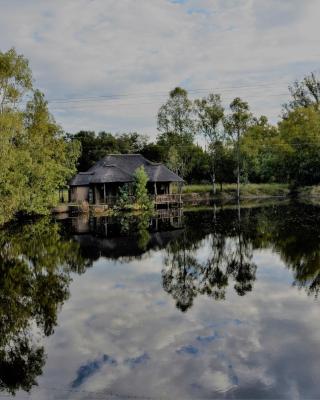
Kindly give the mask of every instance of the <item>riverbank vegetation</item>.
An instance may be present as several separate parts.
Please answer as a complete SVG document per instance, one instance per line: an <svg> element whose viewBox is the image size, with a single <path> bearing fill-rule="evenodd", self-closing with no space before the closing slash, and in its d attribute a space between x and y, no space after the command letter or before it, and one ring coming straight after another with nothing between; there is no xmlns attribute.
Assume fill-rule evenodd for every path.
<svg viewBox="0 0 320 400"><path fill-rule="evenodd" d="M46 214L55 202L56 191L61 187L65 186L67 179L71 177L75 170L76 161L79 155L80 146L78 142L67 139L62 129L55 121L49 112L47 103L42 93L33 87L32 74L27 61L22 55L19 55L12 49L5 53L0 53L0 192L0 224L4 223L17 213L32 214Z"/></svg>
<svg viewBox="0 0 320 400"><path fill-rule="evenodd" d="M242 197L264 197L269 196L273 197L282 196L287 196L289 193L289 187L287 184L271 183L262 183L258 184L246 183L241 186L241 191ZM183 187L182 193L210 193L210 195L214 196L212 185L208 184L190 184ZM237 194L237 183L229 183L217 186L216 191L216 196L231 196L235 198Z"/></svg>

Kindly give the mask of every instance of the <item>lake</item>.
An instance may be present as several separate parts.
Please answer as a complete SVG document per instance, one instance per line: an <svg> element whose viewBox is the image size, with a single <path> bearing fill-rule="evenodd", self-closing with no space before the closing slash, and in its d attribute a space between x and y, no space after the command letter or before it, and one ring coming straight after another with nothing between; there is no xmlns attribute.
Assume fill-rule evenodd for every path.
<svg viewBox="0 0 320 400"><path fill-rule="evenodd" d="M163 211L157 218L130 216L90 218L86 215L54 221L46 218L8 226L0 232L0 398L31 399L210 399L218 398L247 399L280 399L319 398L320 336L320 317L317 297L320 287L320 206L287 202L217 207L167 212Z"/></svg>

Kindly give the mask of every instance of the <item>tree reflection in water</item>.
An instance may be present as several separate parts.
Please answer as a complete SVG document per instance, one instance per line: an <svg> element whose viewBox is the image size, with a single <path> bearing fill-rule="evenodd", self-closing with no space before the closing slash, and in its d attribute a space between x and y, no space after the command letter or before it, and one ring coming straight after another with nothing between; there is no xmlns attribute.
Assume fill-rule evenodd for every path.
<svg viewBox="0 0 320 400"><path fill-rule="evenodd" d="M272 247L275 251L279 253L286 266L293 271L294 279L293 285L301 289L305 289L308 294L317 297L320 289L320 208L317 206L297 204L293 204L289 207L273 207L270 211L265 210L261 215L260 222L263 227L259 226L260 230L267 231L265 240L260 244L265 247Z"/></svg>
<svg viewBox="0 0 320 400"><path fill-rule="evenodd" d="M182 311L188 310L192 305L195 297L200 294L205 294L216 300L224 300L228 286L233 282L234 288L238 295L242 296L253 289L257 267L252 260L254 250L270 249L278 253L288 268L292 269L294 277L293 285L299 288L304 288L309 295L317 296L320 289L320 211L319 207L292 203L294 204L254 208L239 208L221 210L217 213L211 212L190 213L185 215L186 224L184 234L168 245L165 251L164 264L162 272L163 286L164 290L172 295L176 302L176 306ZM206 237L210 244L210 251L207 259L203 261L197 252Z"/></svg>
<svg viewBox="0 0 320 400"><path fill-rule="evenodd" d="M205 294L216 300L224 300L230 279L234 280L234 289L241 296L252 290L252 286L255 279L256 266L252 261L253 248L246 234L246 226L241 226L241 216L239 207L238 216L231 224L221 225L221 219L217 220L215 212L210 226L202 226L198 222L197 231L205 237L209 232L210 253L207 259L201 262L197 256L197 251L201 244L201 240L194 241L193 225L187 224L183 236L167 247L162 274L164 290L171 294L175 300L177 308L184 312L192 306L194 298L199 294Z"/></svg>
<svg viewBox="0 0 320 400"><path fill-rule="evenodd" d="M71 240L61 240L58 225L45 218L32 223L21 226L14 226L0 231L0 391L5 390L13 394L20 389L28 391L36 384L36 377L41 374L45 361L45 355L43 347L36 340L36 333L47 336L51 335L57 322L57 315L60 308L69 295L70 272L83 273L90 264L80 257L78 244Z"/></svg>

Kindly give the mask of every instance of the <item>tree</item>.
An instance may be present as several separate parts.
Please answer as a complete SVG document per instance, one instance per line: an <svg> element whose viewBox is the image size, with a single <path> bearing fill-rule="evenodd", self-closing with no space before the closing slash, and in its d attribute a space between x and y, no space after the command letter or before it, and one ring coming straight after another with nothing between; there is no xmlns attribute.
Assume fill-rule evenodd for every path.
<svg viewBox="0 0 320 400"><path fill-rule="evenodd" d="M30 156L27 164L25 170L26 185L25 189L26 195L24 201L20 206L20 210L30 213L37 213L46 214L49 205L54 205L56 192L59 188L64 187L66 183L76 171L75 165L78 157L80 148L77 141L66 142L62 129L55 122L48 110L48 106L43 94L39 91L35 89L33 99L27 103L25 114L25 129L26 127L25 142L21 146L27 151Z"/></svg>
<svg viewBox="0 0 320 400"><path fill-rule="evenodd" d="M292 111L298 108L302 107L306 108L312 106L317 110L319 110L320 98L320 79L316 74L312 72L311 74L307 75L300 81L296 80L289 88L290 93L293 99L287 103L283 105L284 116L286 116Z"/></svg>
<svg viewBox="0 0 320 400"><path fill-rule="evenodd" d="M17 54L14 48L12 48L3 54L0 50L0 112L3 113L8 108L15 107L20 101L23 95L28 91L32 89L32 74L28 64L28 60L22 55Z"/></svg>
<svg viewBox="0 0 320 400"><path fill-rule="evenodd" d="M320 184L320 113L312 107L297 109L289 113L287 117L282 120L279 124L279 132L283 145L278 153L279 161L283 167L284 179L287 179L294 186Z"/></svg>
<svg viewBox="0 0 320 400"><path fill-rule="evenodd" d="M117 134L115 135L109 132L102 131L97 134L93 131L80 131L74 135L69 135L72 139L80 142L81 146L81 153L78 162L78 171L86 171L102 158L109 154L122 154L141 153L147 145L147 140L146 136L134 132L130 133Z"/></svg>
<svg viewBox="0 0 320 400"><path fill-rule="evenodd" d="M77 169L82 172L86 171L93 166L95 162L102 158L108 153L116 153L116 141L114 136L105 132L101 133L102 138L98 139L96 133L93 131L80 131L73 135L69 135L69 137L79 142L81 146L81 152L77 164ZM103 149L101 145L103 141Z"/></svg>
<svg viewBox="0 0 320 400"><path fill-rule="evenodd" d="M244 101L237 97L231 102L230 107L231 113L225 117L223 122L225 131L229 136L235 145L237 164L237 198L240 199L240 173L241 163L240 144L240 140L242 136L245 132L249 126L252 119L252 116L250 112L248 103Z"/></svg>
<svg viewBox="0 0 320 400"><path fill-rule="evenodd" d="M171 170L177 174L181 174L182 175L184 171L183 159L181 157L176 147L175 146L171 146L169 149L167 159L167 165Z"/></svg>
<svg viewBox="0 0 320 400"><path fill-rule="evenodd" d="M255 182L273 182L280 179L281 175L282 167L280 162L279 153L283 147L284 143L280 136L279 131L276 127L270 124L265 116L262 116L258 119L254 119L251 125L244 134L241 140L241 146L245 167L249 180Z"/></svg>
<svg viewBox="0 0 320 400"><path fill-rule="evenodd" d="M211 156L211 178L213 186L213 193L216 194L216 155L219 148L218 143L222 141L223 133L219 128L219 124L222 120L224 115L224 109L221 103L221 96L214 94L209 94L208 97L203 97L205 98L195 100L195 109L197 117L197 126L199 131L203 134L205 138L209 143L209 153Z"/></svg>
<svg viewBox="0 0 320 400"><path fill-rule="evenodd" d="M158 114L158 126L159 134L157 140L157 144L162 147L164 151L163 156L166 161L169 153L169 150L175 148L174 152L177 152L179 161L180 168L179 173L184 177L186 173L189 160L189 150L191 145L192 147L195 134L195 124L193 118L193 110L192 103L188 98L188 94L186 90L178 87L170 92L168 101L160 107Z"/></svg>
<svg viewBox="0 0 320 400"><path fill-rule="evenodd" d="M135 194L136 202L139 208L140 209L147 210L151 208L152 204L149 197L147 189L148 176L143 166L141 166L136 169L134 176L135 182Z"/></svg>
<svg viewBox="0 0 320 400"><path fill-rule="evenodd" d="M162 138L174 144L182 143L193 143L195 131L194 122L192 116L192 103L188 98L188 94L186 90L179 87L177 87L170 92L169 97L166 103L160 107L158 114L158 129Z"/></svg>
<svg viewBox="0 0 320 400"><path fill-rule="evenodd" d="M141 150L141 154L146 158L154 162L161 162L165 160L165 149L160 145L156 143L147 143Z"/></svg>
<svg viewBox="0 0 320 400"><path fill-rule="evenodd" d="M75 172L75 163L79 153L79 147L76 141L67 140L61 129L55 122L48 110L47 104L42 93L32 88L32 75L26 59L12 49L5 53L0 52L0 129L1 133L0 140L0 225L18 212L43 214L48 212L49 208L55 204L55 192L66 184L67 179ZM24 110L23 101L25 93L32 96Z"/></svg>

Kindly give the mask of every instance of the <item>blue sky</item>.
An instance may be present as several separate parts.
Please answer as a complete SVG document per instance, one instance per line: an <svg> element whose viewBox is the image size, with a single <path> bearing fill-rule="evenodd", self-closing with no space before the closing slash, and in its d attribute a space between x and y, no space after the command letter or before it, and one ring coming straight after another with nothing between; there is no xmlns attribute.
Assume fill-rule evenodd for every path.
<svg viewBox="0 0 320 400"><path fill-rule="evenodd" d="M205 95L212 91L221 93L226 105L237 95L247 100L256 114L265 114L275 122L280 112L281 105L288 97L287 85L310 71L318 71L320 56L319 46L320 28L318 22L320 4L319 0L226 0L70 0L42 1L0 0L1 7L0 22L0 48L3 52L13 46L29 59L34 75L35 86L40 88L50 101L50 110L65 130L75 132L80 129L103 130L115 132L137 131L156 137L156 116L159 106L165 101L168 91L180 84L188 89L192 98Z"/></svg>

